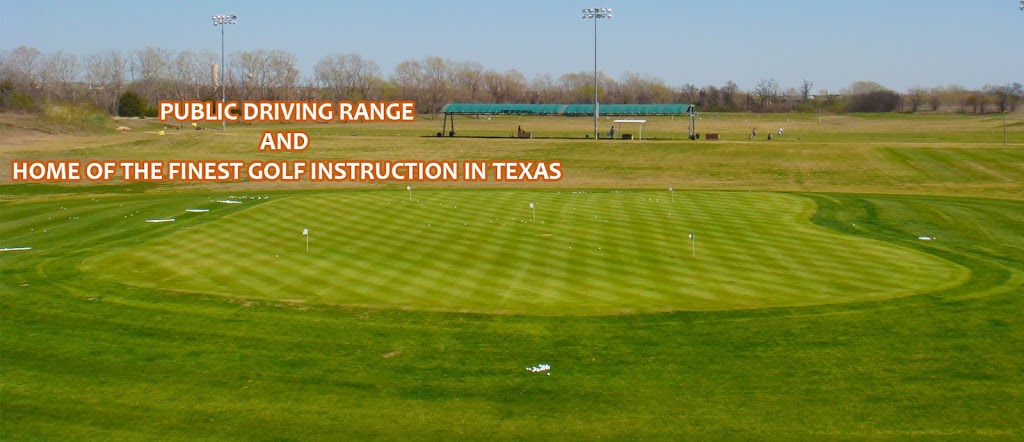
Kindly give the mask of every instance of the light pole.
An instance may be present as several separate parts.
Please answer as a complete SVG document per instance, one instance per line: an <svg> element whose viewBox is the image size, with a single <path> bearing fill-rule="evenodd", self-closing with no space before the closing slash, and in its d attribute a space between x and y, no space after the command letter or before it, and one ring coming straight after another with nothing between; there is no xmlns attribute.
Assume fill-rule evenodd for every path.
<svg viewBox="0 0 1024 442"><path fill-rule="evenodd" d="M226 86L223 79L225 69L224 62L224 29L227 24L236 24L237 15L217 15L211 17L213 21L213 26L221 26L221 41L222 39L221 63L219 75L220 86L222 90L222 104L221 113L224 111L224 106L226 106ZM226 131L226 117L221 114L222 123L222 131Z"/></svg>
<svg viewBox="0 0 1024 442"><path fill-rule="evenodd" d="M612 19L612 8L587 8L582 10L583 14L580 19L593 19L594 23L594 130L595 140L599 138L598 123L599 114L598 91L597 62L597 19L603 18Z"/></svg>

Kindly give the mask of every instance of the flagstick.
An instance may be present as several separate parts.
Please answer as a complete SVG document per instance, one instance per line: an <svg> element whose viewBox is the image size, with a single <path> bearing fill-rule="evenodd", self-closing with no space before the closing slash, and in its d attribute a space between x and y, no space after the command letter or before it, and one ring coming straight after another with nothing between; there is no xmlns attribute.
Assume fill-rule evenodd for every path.
<svg viewBox="0 0 1024 442"><path fill-rule="evenodd" d="M536 216L535 203L530 203L530 208L531 208L533 212L533 216L532 221L535 222L536 220Z"/></svg>
<svg viewBox="0 0 1024 442"><path fill-rule="evenodd" d="M674 190L671 186L669 189L671 197L671 201L674 202Z"/></svg>
<svg viewBox="0 0 1024 442"><path fill-rule="evenodd" d="M308 255L309 251L309 236L307 233L306 238L306 252Z"/></svg>
<svg viewBox="0 0 1024 442"><path fill-rule="evenodd" d="M407 186L407 188L409 195L409 200L411 204L413 202L412 197L411 186Z"/></svg>

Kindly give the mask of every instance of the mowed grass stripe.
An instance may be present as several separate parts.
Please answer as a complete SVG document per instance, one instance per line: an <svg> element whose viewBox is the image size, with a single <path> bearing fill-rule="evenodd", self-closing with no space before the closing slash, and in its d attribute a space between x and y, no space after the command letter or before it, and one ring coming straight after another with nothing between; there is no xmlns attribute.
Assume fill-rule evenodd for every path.
<svg viewBox="0 0 1024 442"><path fill-rule="evenodd" d="M606 274L609 273L605 270L606 271L602 271L603 266L595 266L597 267L593 267L600 273L604 273ZM616 281L610 280L608 281L610 282L614 282ZM610 278L608 279L612 279L614 278Z"/></svg>
<svg viewBox="0 0 1024 442"><path fill-rule="evenodd" d="M243 210L197 228L177 231L138 247L112 252L87 261L86 267L127 283L156 287L173 280L177 289L267 299L302 299L327 303L427 309L550 314L603 314L628 311L731 309L834 303L912 295L952 287L967 278L967 270L941 259L886 243L840 234L812 225L807 220L815 207L809 199L783 194L724 192L603 192L463 191L414 191L412 202L393 191L343 192L285 198ZM302 228L310 228L310 253L306 253ZM696 259L687 235L696 235ZM536 203L537 221L533 221L529 203Z"/></svg>
<svg viewBox="0 0 1024 442"><path fill-rule="evenodd" d="M1024 176L1024 160L1018 150L998 148L973 148L969 149L957 148L906 148L902 149L888 148L883 152L912 169L918 176L915 181L922 179L935 182L954 182L968 184L980 183L1019 182Z"/></svg>

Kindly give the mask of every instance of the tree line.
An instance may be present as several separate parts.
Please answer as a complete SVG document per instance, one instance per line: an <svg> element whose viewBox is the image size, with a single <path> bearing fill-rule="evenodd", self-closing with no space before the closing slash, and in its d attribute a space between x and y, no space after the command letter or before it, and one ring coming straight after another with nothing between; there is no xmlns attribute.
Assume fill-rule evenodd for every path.
<svg viewBox="0 0 1024 442"><path fill-rule="evenodd" d="M449 102L520 103L589 103L593 101L594 73L585 71L567 73L556 77L546 73L530 79L514 68L502 72L486 68L477 62L430 57L402 61L386 76L377 63L356 53L335 53L320 58L309 75L299 71L296 56L289 51L260 49L234 52L228 58L226 70L219 72L220 55L211 50L170 50L151 46L130 51L110 50L84 56L58 51L48 54L23 45L10 50L0 50L0 111L34 111L51 102L89 103L112 115L127 116L152 115L159 100L216 100L222 93L217 77L223 76L224 89L231 100L415 100L419 113L436 114ZM641 104L683 103L694 104L703 112L894 112L943 111L964 113L1015 112L1024 92L1020 83L993 85L974 90L955 85L926 88L917 86L901 93L869 81L857 81L841 91L814 91L814 81L804 79L799 85L783 88L773 79L764 79L746 91L730 80L719 86L668 85L659 77L629 72L617 79L598 72L600 101L606 103Z"/></svg>

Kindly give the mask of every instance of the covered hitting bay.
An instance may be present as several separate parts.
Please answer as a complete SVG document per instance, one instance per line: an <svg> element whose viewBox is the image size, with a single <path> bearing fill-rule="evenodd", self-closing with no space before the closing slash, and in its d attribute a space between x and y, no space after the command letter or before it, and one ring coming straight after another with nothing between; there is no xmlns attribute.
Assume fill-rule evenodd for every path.
<svg viewBox="0 0 1024 442"><path fill-rule="evenodd" d="M639 125L639 129L638 140L642 140L642 135L643 125L649 121L645 119L618 119L613 121L613 124L619 125L619 132L622 133L622 123L635 123ZM624 133L622 138L626 139L626 135ZM632 139L631 137L627 139Z"/></svg>
<svg viewBox="0 0 1024 442"><path fill-rule="evenodd" d="M595 108L594 104L529 104L507 103L450 103L443 107L444 119L442 130L438 135L455 136L454 115L530 115L583 116L594 115ZM633 117L646 116L687 116L689 120L688 129L691 138L695 133L695 106L691 104L602 104L598 107L600 115ZM647 120L617 120L614 122L638 122ZM448 130L448 123L451 118L451 131Z"/></svg>

